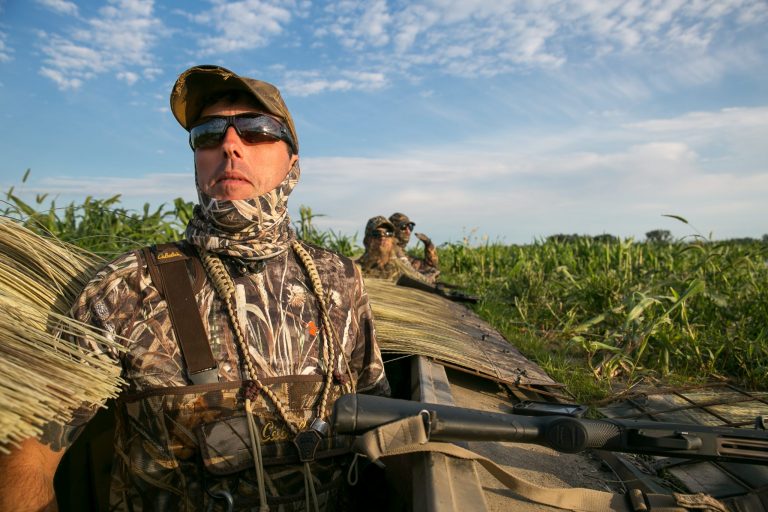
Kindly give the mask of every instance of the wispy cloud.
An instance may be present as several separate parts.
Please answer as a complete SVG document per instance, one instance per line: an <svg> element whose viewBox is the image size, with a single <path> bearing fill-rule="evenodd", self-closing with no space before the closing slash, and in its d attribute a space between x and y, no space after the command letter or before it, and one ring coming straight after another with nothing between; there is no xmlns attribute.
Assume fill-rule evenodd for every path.
<svg viewBox="0 0 768 512"><path fill-rule="evenodd" d="M655 119L628 124L627 126L650 132L661 133L708 130L723 130L737 128L768 127L768 107L755 107L753 108L726 108L718 111L702 112L690 112L678 117L663 119Z"/></svg>
<svg viewBox="0 0 768 512"><path fill-rule="evenodd" d="M40 74L54 81L62 89L77 89L87 80L104 73L115 72L116 76L130 84L135 82L139 75L130 68L155 68L155 59L151 52L152 48L163 30L163 23L153 14L153 0L108 0L108 4L100 9L97 16L85 20L66 35L54 34L42 34L44 59ZM66 2L45 2L53 5L66 4Z"/></svg>
<svg viewBox="0 0 768 512"><path fill-rule="evenodd" d="M768 20L768 5L760 0L732 0L717 2L627 2L619 0L573 0L562 2L528 2L521 0L490 2L483 0L426 0L415 2L396 2L348 0L325 6L317 21L314 36L318 44L337 45L347 54L350 69L376 69L391 81L396 73L419 77L432 70L451 75L473 78L523 72L533 69L557 70L570 63L596 63L608 57L645 56L649 68L657 68L661 58L672 64L656 84L650 78L644 83L624 82L632 89L627 92L635 96L650 87L665 87L664 80L672 79L687 83L700 83L716 79L741 60L741 52L729 56L735 34L748 27L755 27ZM708 54L721 47L726 49L716 58ZM326 91L328 87L319 87L315 92Z"/></svg>
<svg viewBox="0 0 768 512"><path fill-rule="evenodd" d="M768 117L763 107L689 113L675 118L646 120L629 124L605 124L598 129L554 134L544 139L518 133L504 134L481 149L472 149L472 144L438 147L382 158L304 158L302 184L294 194L294 204L310 204L316 212L328 215L317 220L322 227L351 231L360 230L369 216L405 211L438 240L455 239L462 228L477 228L492 236L515 236L515 224L521 233L545 235L561 232L613 233L624 236L641 236L646 231L662 226L685 236L684 226L663 224L662 213L681 214L706 231L713 230L716 236L759 236L765 228L759 220L768 215L768 204L763 199L768 193L768 154L759 143L741 144L745 136L759 141L768 137ZM708 154L713 146L718 148L716 158ZM585 152L584 147L602 148Z"/></svg>
<svg viewBox="0 0 768 512"><path fill-rule="evenodd" d="M9 62L12 58L13 50L8 46L6 42L7 36L4 32L0 31L0 62Z"/></svg>
<svg viewBox="0 0 768 512"><path fill-rule="evenodd" d="M68 176L48 177L32 180L27 184L19 188L18 192L30 194L54 192L58 195L66 198L92 196L101 198L119 194L124 198L146 200L154 203L159 200L166 203L179 195L191 201L196 195L193 177L187 173L155 173L131 178L113 177L76 177ZM174 190L174 197L168 197L168 190Z"/></svg>
<svg viewBox="0 0 768 512"><path fill-rule="evenodd" d="M289 94L299 96L307 96L325 92L359 90L375 90L387 86L387 79L383 73L356 71L338 71L335 76L327 71L322 73L318 71L287 71L282 80L282 89Z"/></svg>
<svg viewBox="0 0 768 512"><path fill-rule="evenodd" d="M36 0L38 4L50 9L51 10L62 14L71 15L78 15L78 8L76 4L72 2L65 0Z"/></svg>
<svg viewBox="0 0 768 512"><path fill-rule="evenodd" d="M290 22L295 2L278 0L247 0L232 2L225 0L212 0L213 8L196 15L192 19L196 22L209 28L218 30L219 34L202 38L200 42L200 55L206 55L219 54L242 50L258 48L265 46L284 31L284 26Z"/></svg>

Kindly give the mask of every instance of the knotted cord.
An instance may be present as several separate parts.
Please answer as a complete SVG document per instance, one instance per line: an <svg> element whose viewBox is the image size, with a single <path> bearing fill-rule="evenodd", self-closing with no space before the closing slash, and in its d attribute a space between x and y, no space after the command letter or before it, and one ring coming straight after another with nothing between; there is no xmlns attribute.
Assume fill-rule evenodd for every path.
<svg viewBox="0 0 768 512"><path fill-rule="evenodd" d="M243 355L247 377L250 381L245 393L245 404L254 462L256 467L261 511L269 510L267 505L260 437L253 417L252 402L259 391L263 391L293 435L298 435L298 428L289 418L284 405L277 395L260 381L253 363L239 318L236 313L233 298L236 292L235 283L218 255L197 248L200 258L217 295L223 302L233 329L234 336ZM317 409L317 418L321 419L326 416L329 395L334 376L336 338L328 312L324 291L317 268L311 256L298 241L293 240L290 244L308 273L313 291L317 299L320 312L320 327L322 334L321 357L325 370L323 386ZM304 462L305 487L307 506L313 497L315 511L318 509L318 500L309 464ZM349 382L341 383L345 390L352 390Z"/></svg>

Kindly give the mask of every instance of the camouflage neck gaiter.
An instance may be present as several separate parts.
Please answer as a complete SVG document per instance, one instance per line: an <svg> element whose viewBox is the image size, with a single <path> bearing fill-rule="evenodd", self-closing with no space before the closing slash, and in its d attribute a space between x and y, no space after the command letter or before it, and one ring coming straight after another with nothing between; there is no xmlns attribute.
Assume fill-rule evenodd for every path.
<svg viewBox="0 0 768 512"><path fill-rule="evenodd" d="M211 252L247 260L257 260L266 259L282 253L288 249L291 240L296 238L291 226L287 210L287 198L299 180L300 172L299 164L297 160L281 184L271 191L254 198L241 200L220 200L212 198L204 193L197 187L199 200L199 204L195 206L193 218L188 223L185 234L187 240L192 244Z"/></svg>

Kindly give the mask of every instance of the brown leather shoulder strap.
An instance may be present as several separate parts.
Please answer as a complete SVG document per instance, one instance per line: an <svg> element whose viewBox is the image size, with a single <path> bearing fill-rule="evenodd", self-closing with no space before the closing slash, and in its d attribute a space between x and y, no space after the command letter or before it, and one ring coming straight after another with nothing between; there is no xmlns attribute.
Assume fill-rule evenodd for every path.
<svg viewBox="0 0 768 512"><path fill-rule="evenodd" d="M190 258L178 244L169 243L144 248L143 253L147 263L150 276L167 303L172 325L182 352L188 375L193 384L205 384L218 382L218 374L217 365L212 353L187 269L186 260Z"/></svg>

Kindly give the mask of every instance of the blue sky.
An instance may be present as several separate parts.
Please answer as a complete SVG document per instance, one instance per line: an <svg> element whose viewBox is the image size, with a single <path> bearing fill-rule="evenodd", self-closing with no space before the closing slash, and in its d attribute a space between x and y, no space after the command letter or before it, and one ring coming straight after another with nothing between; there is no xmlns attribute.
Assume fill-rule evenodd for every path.
<svg viewBox="0 0 768 512"><path fill-rule="evenodd" d="M0 0L0 191L14 185L29 197L47 191L63 202L88 196L107 197L119 192L130 207L195 198L191 152L167 105L170 88L179 72L194 64L213 63L279 85L294 116L301 143L302 179L290 199L294 219L301 203L324 215L317 224L348 234L360 233L368 217L403 210L436 242L489 239L522 244L555 233L613 234L641 239L649 229L668 229L680 237L695 230L663 214L682 215L701 233L717 239L768 234L768 2L762 0L520 1L516 0L346 1L332 2L286 1ZM26 168L33 169L28 183L18 185Z"/></svg>

